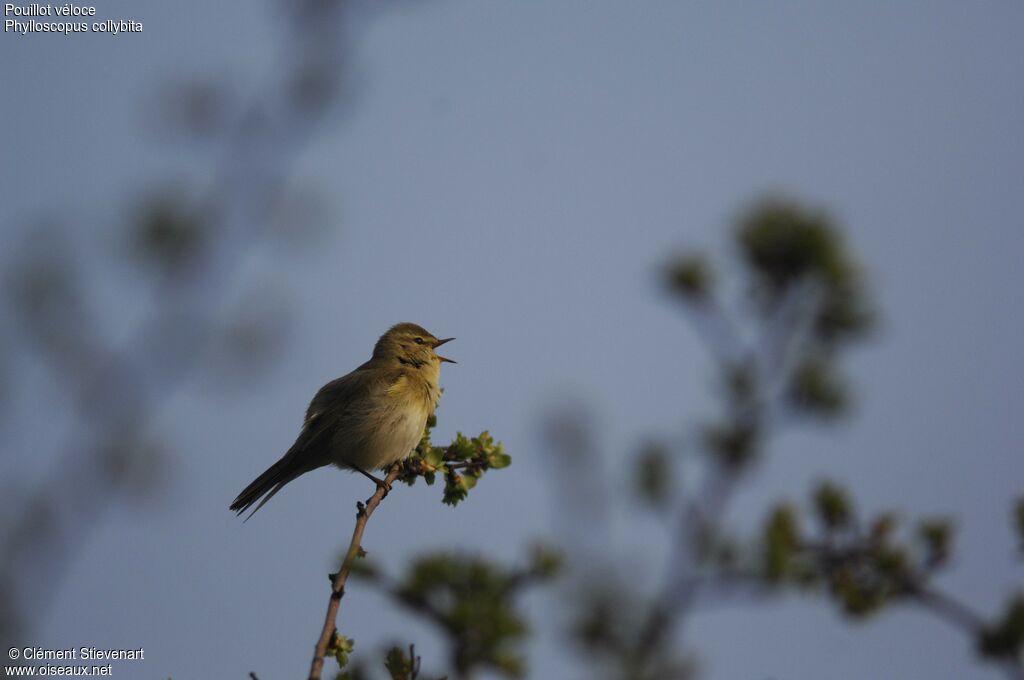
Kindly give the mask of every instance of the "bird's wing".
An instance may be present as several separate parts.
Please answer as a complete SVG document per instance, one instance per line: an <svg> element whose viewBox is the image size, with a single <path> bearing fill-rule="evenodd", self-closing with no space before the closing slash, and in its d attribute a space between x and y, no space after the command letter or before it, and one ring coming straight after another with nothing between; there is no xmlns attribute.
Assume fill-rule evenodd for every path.
<svg viewBox="0 0 1024 680"><path fill-rule="evenodd" d="M323 428L328 422L336 424L366 409L377 398L385 395L404 374L401 368L387 369L368 362L350 373L326 384L316 394L308 407L304 423L304 429L310 429L309 425L317 425L313 429Z"/></svg>
<svg viewBox="0 0 1024 680"><path fill-rule="evenodd" d="M255 505L247 518L251 516L276 494L282 487L300 475L329 463L330 459L329 447L324 446L352 406L366 400L365 396L369 394L369 384L364 377L356 375L357 371L324 385L314 398L307 412L303 427L295 442L281 458L246 487L236 498L230 507L240 514Z"/></svg>
<svg viewBox="0 0 1024 680"><path fill-rule="evenodd" d="M351 373L328 383L319 390L307 410L303 428L295 442L282 458L263 473L239 494L230 507L240 514L255 505L249 516L261 507L287 483L304 473L330 463L332 459L331 440L337 431L347 431L353 420L365 420L365 411L372 405L375 395L385 392L400 376L400 372L385 370L365 370L373 367L365 364Z"/></svg>
<svg viewBox="0 0 1024 680"><path fill-rule="evenodd" d="M331 381L321 387L310 403L305 416L304 424L307 425L318 416L329 410L344 411L347 404L353 403L370 395L372 387L372 371L367 370L366 364L346 375Z"/></svg>

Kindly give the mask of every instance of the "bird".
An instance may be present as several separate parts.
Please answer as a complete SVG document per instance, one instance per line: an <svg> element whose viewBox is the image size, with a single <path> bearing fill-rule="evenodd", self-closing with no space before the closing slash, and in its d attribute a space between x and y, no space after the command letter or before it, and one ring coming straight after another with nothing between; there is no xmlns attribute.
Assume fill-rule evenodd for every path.
<svg viewBox="0 0 1024 680"><path fill-rule="evenodd" d="M377 341L370 359L348 374L327 383L316 393L308 407L300 434L286 453L244 489L229 506L239 516L255 504L246 520L290 482L305 473L330 464L363 474L386 492L390 490L388 482L370 473L409 456L420 441L428 419L437 408L441 394L439 383L441 363L457 363L436 353L436 349L455 338L439 339L419 325L403 322L391 327Z"/></svg>

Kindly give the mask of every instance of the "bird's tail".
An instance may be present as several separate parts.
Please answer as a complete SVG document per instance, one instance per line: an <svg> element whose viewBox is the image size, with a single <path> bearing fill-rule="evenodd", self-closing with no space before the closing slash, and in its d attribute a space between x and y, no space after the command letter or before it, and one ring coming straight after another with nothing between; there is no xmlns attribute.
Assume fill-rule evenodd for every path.
<svg viewBox="0 0 1024 680"><path fill-rule="evenodd" d="M256 506L246 518L246 521L286 484L308 470L297 463L296 457L291 450L287 454L260 475L241 492L231 504L230 509L240 515L256 503Z"/></svg>

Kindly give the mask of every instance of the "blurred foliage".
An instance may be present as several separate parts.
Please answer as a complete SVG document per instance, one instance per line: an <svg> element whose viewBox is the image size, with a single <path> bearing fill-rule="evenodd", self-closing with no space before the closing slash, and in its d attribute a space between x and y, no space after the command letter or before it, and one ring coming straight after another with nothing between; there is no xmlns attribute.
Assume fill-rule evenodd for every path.
<svg viewBox="0 0 1024 680"><path fill-rule="evenodd" d="M773 314L781 304L799 288L809 284L814 286L818 306L810 315L813 339L826 347L861 337L871 326L873 317L868 307L858 266L832 221L824 212L808 209L791 200L772 198L759 202L739 221L737 239L741 254L748 268L751 296L764 314Z"/></svg>
<svg viewBox="0 0 1024 680"><path fill-rule="evenodd" d="M874 319L859 265L829 217L823 212L805 208L790 199L770 198L760 201L740 216L735 227L737 262L748 300L753 301L752 315L730 314L708 256L697 253L684 254L668 264L665 273L669 290L695 312L694 320L718 361L724 397L722 416L703 424L702 446L721 466L738 472L756 461L765 441L765 424L783 417L836 418L845 412L849 404L848 390L839 368L840 349L868 334Z"/></svg>
<svg viewBox="0 0 1024 680"><path fill-rule="evenodd" d="M829 215L785 198L768 198L754 204L735 221L733 263L719 267L704 253L686 253L668 262L663 271L666 290L683 304L714 361L720 399L717 413L697 424L696 457L691 443L648 445L630 459L631 489L645 504L675 518L667 527L667 555L661 579L654 583L635 582L630 561L607 546L608 564L593 564L597 551L567 558L574 612L570 632L595 676L632 680L692 677L698 671L692 658L680 652L680 630L696 606L746 596L760 599L792 588L826 597L848 616L860 620L896 604L912 604L948 621L976 640L982 655L1000 662L1012 679L1024 679L1021 640L1024 632L1024 596L1012 598L1002 614L990 620L936 587L935 576L953 560L954 524L947 518L926 518L907 525L890 511L862 517L849 489L832 479L817 483L804 506L782 501L771 506L754 536L735 535L725 523L730 502L782 428L805 421L834 422L848 412L852 399L840 365L848 349L870 333L876 318L860 265ZM550 428L552 446L569 461L557 491L575 483L581 437L565 438L563 429ZM1014 509L1015 525L1024 551L1024 497ZM730 286L725 273L736 272L739 286Z"/></svg>
<svg viewBox="0 0 1024 680"><path fill-rule="evenodd" d="M760 441L760 434L759 427L752 422L726 422L709 424L705 426L703 443L707 451L716 456L719 462L726 467L737 469L745 466L750 463L758 452Z"/></svg>
<svg viewBox="0 0 1024 680"><path fill-rule="evenodd" d="M430 554L415 558L402 578L394 581L377 568L363 569L352 573L373 584L401 605L410 609L438 627L448 643L450 663L457 677L469 677L479 670L490 670L509 677L520 678L526 673L522 646L530 632L526 621L515 605L515 600L526 588L555 577L560 565L560 557L550 549L539 547L534 549L527 566L519 568L509 568L481 557L448 552ZM388 658L389 669L396 678L394 668L407 668L413 663L399 662L393 651Z"/></svg>
<svg viewBox="0 0 1024 680"><path fill-rule="evenodd" d="M943 565L952 546L952 525L945 519L930 519L919 522L916 532L904 537L896 536L900 524L892 513L882 513L867 521L857 517L846 489L835 481L823 481L812 491L810 502L820 530L816 535L801 530L796 508L786 503L776 506L764 528L760 548L755 551L763 555L763 563L752 574L762 574L767 584L774 586L789 584L803 588L823 586L836 603L849 615L859 618L868 615L899 599L920 596L934 572Z"/></svg>
<svg viewBox="0 0 1024 680"><path fill-rule="evenodd" d="M853 512L850 501L845 490L837 484L826 480L820 484L815 491L813 497L815 507L818 517L827 530L832 531L847 527L851 521Z"/></svg>
<svg viewBox="0 0 1024 680"><path fill-rule="evenodd" d="M979 652L985 657L1008 665L1010 677L1019 677L1024 649L1024 595L1010 597L1003 614L992 621L986 621L967 607L934 587L934 576L948 564L954 545L954 529L950 520L943 518L923 518L910 530L899 533L900 523L893 513L882 512L871 518L856 517L846 489L834 482L823 482L811 494L811 505L821 530L816 536L800 531L797 510L789 504L780 504L771 512L762 532L760 552L761 563L746 574L753 579L763 579L768 586L791 585L822 590L850 617L861 619L900 602L909 602L925 608L961 627L976 638Z"/></svg>
<svg viewBox="0 0 1024 680"><path fill-rule="evenodd" d="M771 583L779 582L788 576L792 577L797 575L793 564L793 557L796 553L800 544L801 533L795 508L788 504L779 504L769 513L763 529L763 572L766 579Z"/></svg>
<svg viewBox="0 0 1024 680"><path fill-rule="evenodd" d="M1002 615L993 622L985 626L979 635L978 646L980 653L997 660L1006 660L1017 665L1021 664L1021 657L1024 652L1024 593L1017 593L1009 600Z"/></svg>
<svg viewBox="0 0 1024 680"><path fill-rule="evenodd" d="M335 680L372 680L376 678L385 677L391 680L448 680L448 676L424 675L421 671L421 658L416 654L414 645L410 644L407 648L397 645L388 646L378 654L384 659L380 666L387 674L383 676L375 673L370 668L375 668L377 664L371 664L364 660L356 662L346 669L340 670L335 676Z"/></svg>
<svg viewBox="0 0 1024 680"><path fill-rule="evenodd" d="M678 258L669 265L666 275L670 290L675 292L692 301L699 301L709 294L714 283L713 274L710 264L705 257L693 254L686 254Z"/></svg>
<svg viewBox="0 0 1024 680"><path fill-rule="evenodd" d="M415 680L419 673L421 662L420 658L415 655L414 648L410 645L407 657L405 650L397 646L390 648L386 656L385 666L391 676L392 680Z"/></svg>
<svg viewBox="0 0 1024 680"><path fill-rule="evenodd" d="M580 606L572 625L572 636L589 654L601 656L609 663L616 663L630 644L630 632L636 629L640 623L636 608L625 590L609 584L605 587L593 588L583 594L578 600Z"/></svg>
<svg viewBox="0 0 1024 680"><path fill-rule="evenodd" d="M794 410L824 418L837 416L842 414L847 405L846 389L831 363L819 356L806 356L795 369L787 397Z"/></svg>
<svg viewBox="0 0 1024 680"><path fill-rule="evenodd" d="M150 499L174 457L173 443L152 430L164 401L182 387L212 346L232 360L233 375L256 376L276 357L284 338L263 307L234 315L228 293L242 257L274 224L301 216L322 221L322 204L310 209L305 193L288 178L291 163L314 138L314 133L347 103L349 32L358 3L315 0L283 7L277 25L282 48L260 87L241 97L233 85L241 81L229 73L217 80L159 73L152 79L160 93L146 118L163 126L173 170L163 177L131 178L151 186L171 186L184 177L189 190L128 190L130 211L113 211L126 217L114 230L73 210L76 222L63 229L31 224L24 229L25 248L12 248L1 263L4 301L10 313L0 317L3 349L20 360L3 365L3 387L26 376L39 383L19 390L18 399L45 395L38 404L17 404L26 411L45 415L44 427L61 431L61 442L29 451L33 459L46 460L46 471L8 503L0 544L0 639L23 639L60 589L60 578L74 563L75 554L117 500L127 494ZM0 419L5 428L22 428L11 439L32 442L42 420ZM292 229L287 238L295 243L312 234ZM124 249L109 241L110 232L123 237ZM112 253L127 263L129 267L112 267Z"/></svg>
<svg viewBox="0 0 1024 680"><path fill-rule="evenodd" d="M639 452L635 465L635 486L639 498L653 509L664 509L669 502L674 483L673 474L673 461L671 457L671 452L667 447L657 444L649 444Z"/></svg>
<svg viewBox="0 0 1024 680"><path fill-rule="evenodd" d="M689 680L696 675L696 665L693 657L666 650L655 657L645 652L645 642L650 639L647 634L643 601L635 591L635 585L610 578L603 583L574 594L572 615L569 633L588 663L593 666L593 674L587 677L622 678L632 680Z"/></svg>
<svg viewBox="0 0 1024 680"><path fill-rule="evenodd" d="M135 218L129 224L130 233L129 238L134 253L146 270L155 270L166 276L179 276L185 274L198 257L202 256L208 249L212 222L194 204L194 200L179 192L161 192L148 197Z"/></svg>
<svg viewBox="0 0 1024 680"><path fill-rule="evenodd" d="M169 142L199 143L212 141L226 132L239 115L241 106L237 93L232 91L232 78L194 77L183 76L168 80L146 105L147 122L154 127L154 131Z"/></svg>

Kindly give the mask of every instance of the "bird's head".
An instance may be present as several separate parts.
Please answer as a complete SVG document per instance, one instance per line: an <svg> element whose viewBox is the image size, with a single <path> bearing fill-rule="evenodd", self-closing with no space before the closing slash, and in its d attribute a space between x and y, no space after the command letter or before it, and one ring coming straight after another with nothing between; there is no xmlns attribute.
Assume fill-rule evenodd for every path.
<svg viewBox="0 0 1024 680"><path fill-rule="evenodd" d="M374 347L373 359L393 359L405 364L417 367L426 365L439 366L441 362L457 363L452 360L437 354L435 349L455 338L439 339L418 325L406 322L395 325L382 335Z"/></svg>

